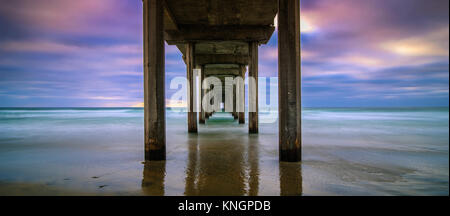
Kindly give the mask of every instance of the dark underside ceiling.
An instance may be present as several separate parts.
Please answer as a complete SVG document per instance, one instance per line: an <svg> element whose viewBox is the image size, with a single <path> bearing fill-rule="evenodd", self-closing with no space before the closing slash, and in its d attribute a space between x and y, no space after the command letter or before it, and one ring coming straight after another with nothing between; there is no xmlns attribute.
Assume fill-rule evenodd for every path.
<svg viewBox="0 0 450 216"><path fill-rule="evenodd" d="M232 65L241 64L247 65L248 59L248 42L255 41L261 44L267 43L274 31L274 19L278 10L278 0L169 0L165 0L164 13L165 41L171 45L176 45L183 54L185 53L185 44L189 42L195 42L195 64L211 65L208 66L228 64ZM233 74L230 70L230 75Z"/></svg>

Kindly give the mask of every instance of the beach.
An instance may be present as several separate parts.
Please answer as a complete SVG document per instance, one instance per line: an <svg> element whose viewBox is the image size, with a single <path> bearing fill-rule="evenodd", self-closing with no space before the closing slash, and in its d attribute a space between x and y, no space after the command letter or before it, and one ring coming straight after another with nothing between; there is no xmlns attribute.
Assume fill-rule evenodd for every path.
<svg viewBox="0 0 450 216"><path fill-rule="evenodd" d="M260 134L248 134L248 125L239 125L229 113L216 113L203 125L199 125L199 134L188 134L187 129L187 113L168 108L166 112L167 160L158 162L144 162L143 108L0 108L0 195L306 195L449 195L449 108L304 108L302 114L302 162L294 163L278 162L278 122L269 120L278 113L272 111L260 112Z"/></svg>

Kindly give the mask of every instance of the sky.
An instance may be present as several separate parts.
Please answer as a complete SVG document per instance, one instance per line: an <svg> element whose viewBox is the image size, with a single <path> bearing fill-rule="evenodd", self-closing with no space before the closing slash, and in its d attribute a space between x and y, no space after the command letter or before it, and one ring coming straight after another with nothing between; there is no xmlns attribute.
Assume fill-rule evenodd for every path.
<svg viewBox="0 0 450 216"><path fill-rule="evenodd" d="M392 107L449 106L449 0L343 0L339 1L325 0L301 0L302 103L304 107ZM143 101L143 81L142 0L14 0L0 0L0 107L118 107L139 106ZM166 97L167 101L179 89L170 89L170 81L175 77L186 77L186 70L181 54L176 47L166 45ZM268 43L259 47L259 75L265 77L277 77L277 30ZM277 86L266 85L273 88Z"/></svg>

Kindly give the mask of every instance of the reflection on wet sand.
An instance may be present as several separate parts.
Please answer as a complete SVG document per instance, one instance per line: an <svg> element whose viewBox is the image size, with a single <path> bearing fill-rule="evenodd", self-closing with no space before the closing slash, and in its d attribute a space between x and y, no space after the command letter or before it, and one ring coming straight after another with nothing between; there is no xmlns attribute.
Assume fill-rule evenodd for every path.
<svg viewBox="0 0 450 216"><path fill-rule="evenodd" d="M222 117L216 113L217 116L209 120L207 125L200 126L199 134L178 134L184 139L176 139L178 144L183 151L177 151L181 154L173 155L167 164L167 170L177 170L171 173L169 179L165 179L166 173L166 162L147 162L144 167L144 178L142 182L142 189L145 195L156 195L173 194L174 190L188 196L219 195L240 196L244 195L253 196L264 194L264 189L283 195L302 195L301 163L280 163L272 158L271 151L268 151L268 146L277 145L276 137L269 139L265 136L260 134L248 135L247 125L239 125L232 118ZM181 187L164 188L165 184L174 179L183 179ZM261 177L269 181L261 181ZM175 165L184 163L185 166ZM265 168L264 173L259 170ZM279 177L277 172L279 168ZM279 180L279 188L277 183Z"/></svg>
<svg viewBox="0 0 450 216"><path fill-rule="evenodd" d="M185 195L247 195L251 191L256 191L252 188L255 184L249 184L249 179L258 182L258 170L247 170L249 158L245 147L248 143L243 143L236 140L231 142L227 141L204 139L200 136L213 137L211 134L203 134L199 135L192 135L189 140L188 155L188 165L186 169L185 188ZM253 158L256 163L259 161Z"/></svg>
<svg viewBox="0 0 450 216"><path fill-rule="evenodd" d="M302 179L301 162L292 163L284 162L280 162L279 168L280 176L280 195L283 196L298 196L302 195Z"/></svg>
<svg viewBox="0 0 450 216"><path fill-rule="evenodd" d="M249 191L248 195L253 196L254 196L258 195L259 183L259 153L258 148L259 142L254 142L255 140L257 141L258 140L258 136L256 136L251 138L254 138L249 140L254 140L248 143L247 148L247 153L249 160L250 173L249 174Z"/></svg>
<svg viewBox="0 0 450 216"><path fill-rule="evenodd" d="M166 172L166 162L164 161L152 161L148 162L145 162L144 167L142 185L142 190L144 195L159 196L163 196L165 193L165 184L164 184Z"/></svg>

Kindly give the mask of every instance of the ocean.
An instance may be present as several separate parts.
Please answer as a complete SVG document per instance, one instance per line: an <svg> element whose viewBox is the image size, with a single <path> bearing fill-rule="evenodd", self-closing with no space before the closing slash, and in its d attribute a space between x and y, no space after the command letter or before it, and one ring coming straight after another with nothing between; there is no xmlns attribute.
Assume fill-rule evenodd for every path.
<svg viewBox="0 0 450 216"><path fill-rule="evenodd" d="M248 134L248 124L240 125L227 113L215 113L204 125L200 125L198 134L187 134L187 114L178 110L166 109L167 161L143 163L144 153L143 108L0 108L0 195L306 195L449 195L449 108L304 108L302 113L303 161L298 163L278 162L278 131L277 112L260 112L259 134Z"/></svg>

